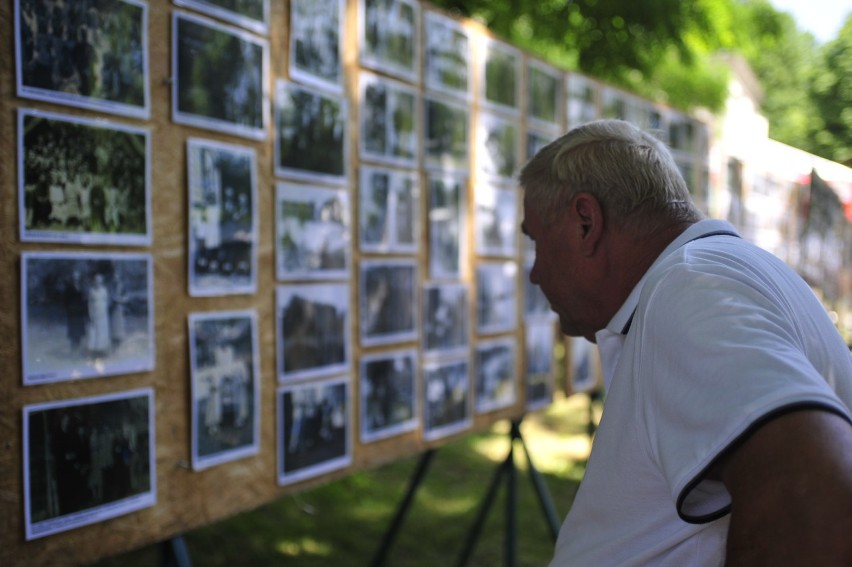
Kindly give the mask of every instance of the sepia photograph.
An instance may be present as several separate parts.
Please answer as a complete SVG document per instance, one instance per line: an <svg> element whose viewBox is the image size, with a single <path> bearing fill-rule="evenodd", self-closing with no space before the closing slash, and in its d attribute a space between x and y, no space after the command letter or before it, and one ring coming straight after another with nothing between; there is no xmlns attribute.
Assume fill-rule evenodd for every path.
<svg viewBox="0 0 852 567"><path fill-rule="evenodd" d="M520 166L518 149L519 139L519 124L517 119L504 118L499 115L490 113L480 113L476 131L476 150L477 170L487 176L503 182L513 182Z"/></svg>
<svg viewBox="0 0 852 567"><path fill-rule="evenodd" d="M462 97L466 99L470 98L470 41L468 33L459 21L441 13L429 11L425 13L424 30L424 80L426 88L444 93Z"/></svg>
<svg viewBox="0 0 852 567"><path fill-rule="evenodd" d="M324 284L291 284L278 286L276 290L276 316L278 377L279 381L299 379L350 371L349 328L350 312L348 283Z"/></svg>
<svg viewBox="0 0 852 567"><path fill-rule="evenodd" d="M516 402L516 369L515 365L516 351L516 344L514 338L506 338L481 341L475 348L475 408L477 413L484 413L511 406Z"/></svg>
<svg viewBox="0 0 852 567"><path fill-rule="evenodd" d="M155 361L152 259L150 254L22 252L21 275L23 384L30 385L67 380L127 374L153 370Z"/></svg>
<svg viewBox="0 0 852 567"><path fill-rule="evenodd" d="M476 267L477 295L477 332L482 333L493 333L511 331L516 328L517 289L517 264L513 261L488 261L479 263Z"/></svg>
<svg viewBox="0 0 852 567"><path fill-rule="evenodd" d="M146 246L151 244L150 178L150 130L111 123L105 120L94 120L23 109L18 110L18 172L20 235L22 241L28 241Z"/></svg>
<svg viewBox="0 0 852 567"><path fill-rule="evenodd" d="M520 223L518 219L518 192L514 185L505 184L501 185L487 181L481 181L477 184L475 195L474 233L475 239L476 253L481 256L515 257L518 249L518 227Z"/></svg>
<svg viewBox="0 0 852 567"><path fill-rule="evenodd" d="M278 485L285 485L312 478L349 466L352 462L350 383L348 378L336 378L282 387L277 391L278 433Z"/></svg>
<svg viewBox="0 0 852 567"><path fill-rule="evenodd" d="M553 320L545 320L527 324L525 328L525 342L526 346L525 357L526 364L525 381L525 405L527 410L532 411L546 407L552 402L554 385L553 385L555 326Z"/></svg>
<svg viewBox="0 0 852 567"><path fill-rule="evenodd" d="M192 468L197 471L216 465L257 454L259 450L260 430L260 372L256 316L253 310L206 312L190 313L188 317L191 378Z"/></svg>
<svg viewBox="0 0 852 567"><path fill-rule="evenodd" d="M100 522L155 505L156 497L154 391L150 388L111 394L28 405L23 407L23 470L25 513L25 538L30 540Z"/></svg>
<svg viewBox="0 0 852 567"><path fill-rule="evenodd" d="M420 4L417 0L359 0L359 18L358 22L360 63L364 67L392 75L413 83L419 82L419 54Z"/></svg>
<svg viewBox="0 0 852 567"><path fill-rule="evenodd" d="M466 198L468 176L434 171L428 174L429 210L428 208L429 232L429 276L433 279L459 279L462 274L462 258L465 252L465 244L467 209Z"/></svg>
<svg viewBox="0 0 852 567"><path fill-rule="evenodd" d="M467 284L459 283L425 283L423 287L423 349L425 355L450 355L467 353L469 346L469 296Z"/></svg>
<svg viewBox="0 0 852 567"><path fill-rule="evenodd" d="M267 35L270 10L270 0L174 0L175 5L191 8L244 28L262 35Z"/></svg>
<svg viewBox="0 0 852 567"><path fill-rule="evenodd" d="M345 0L290 0L289 69L290 78L305 84L312 85L343 94L343 76L342 53L344 26Z"/></svg>
<svg viewBox="0 0 852 567"><path fill-rule="evenodd" d="M359 240L360 250L364 252L391 253L415 253L419 250L420 230L420 204L419 175L413 171L401 171L376 167L362 166L360 170L359 203Z"/></svg>
<svg viewBox="0 0 852 567"><path fill-rule="evenodd" d="M418 159L418 146L420 141L418 124L419 110L418 105L419 97L416 88L371 73L361 72L359 76L360 100L359 125L359 153L362 159L416 168Z"/></svg>
<svg viewBox="0 0 852 567"><path fill-rule="evenodd" d="M279 280L314 279L349 279L350 249L351 239L349 194L346 190L282 183L276 183L275 223L276 227L276 275Z"/></svg>
<svg viewBox="0 0 852 567"><path fill-rule="evenodd" d="M360 364L360 439L363 444L394 436L416 429L419 423L416 409L419 403L417 396L417 352L414 348L402 350L362 356Z"/></svg>
<svg viewBox="0 0 852 567"><path fill-rule="evenodd" d="M533 267L534 261L526 261L524 265L524 294L523 298L524 304L524 318L526 322L535 321L540 321L546 319L551 320L557 316L552 310L549 302L540 287L530 281L530 274Z"/></svg>
<svg viewBox="0 0 852 567"><path fill-rule="evenodd" d="M468 358L425 361L423 368L424 413L423 420L423 439L429 441L444 438L470 428L472 424L470 388L470 375Z"/></svg>
<svg viewBox="0 0 852 567"><path fill-rule="evenodd" d="M344 96L329 94L279 79L276 83L275 112L275 175L305 180L341 184L347 181L348 147L347 137L348 107Z"/></svg>
<svg viewBox="0 0 852 567"><path fill-rule="evenodd" d="M561 94L563 83L563 74L556 68L534 59L529 59L527 67L527 91L528 97L527 116L533 126L537 124L548 125L559 125L561 121Z"/></svg>
<svg viewBox="0 0 852 567"><path fill-rule="evenodd" d="M360 315L360 338L362 346L368 346L418 340L417 310L418 300L417 294L418 284L416 259L411 260L362 260L360 264L359 311Z"/></svg>
<svg viewBox="0 0 852 567"><path fill-rule="evenodd" d="M17 57L16 76L17 96L143 119L150 117L148 31L148 5L138 0L91 0L87 2L48 2L41 0L15 0L15 44Z"/></svg>
<svg viewBox="0 0 852 567"><path fill-rule="evenodd" d="M521 97L522 73L522 54L520 50L507 43L489 38L485 38L481 44L479 57L480 67L480 98L481 104L485 107L515 115L519 113Z"/></svg>
<svg viewBox="0 0 852 567"><path fill-rule="evenodd" d="M469 143L469 110L466 105L456 102L446 97L427 96L424 100L425 132L424 131L425 161L427 167L467 171L470 170Z"/></svg>
<svg viewBox="0 0 852 567"><path fill-rule="evenodd" d="M244 30L220 23L208 18L176 11L173 13L172 42L172 118L174 122L257 140L266 140L269 115L268 109L269 57L268 42Z"/></svg>
<svg viewBox="0 0 852 567"><path fill-rule="evenodd" d="M256 154L253 148L194 138L188 138L187 143L188 194L189 208L188 271L189 295L194 296L216 296L230 294L253 294L257 288L257 239L258 231Z"/></svg>

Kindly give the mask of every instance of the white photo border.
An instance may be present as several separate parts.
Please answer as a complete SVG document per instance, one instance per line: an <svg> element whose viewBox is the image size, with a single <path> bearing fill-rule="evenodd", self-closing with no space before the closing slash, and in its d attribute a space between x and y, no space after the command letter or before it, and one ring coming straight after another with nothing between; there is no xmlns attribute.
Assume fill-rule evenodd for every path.
<svg viewBox="0 0 852 567"><path fill-rule="evenodd" d="M434 11L426 11L424 16L423 63L424 84L427 89L462 98L467 101L472 100L471 59L471 39L470 34L461 22L445 14ZM449 83L444 77L446 69L436 69L436 64L439 68L443 62L454 68L450 74L460 85ZM441 61L435 58L437 54L441 57ZM433 55L433 49L440 53ZM451 34L448 39L444 34Z"/></svg>
<svg viewBox="0 0 852 567"><path fill-rule="evenodd" d="M429 278L434 279L458 279L462 277L462 270L466 264L462 259L467 257L468 243L467 244L468 202L469 195L468 188L469 177L466 173L437 170L428 170L426 178L426 189L425 196L429 221L428 228ZM435 201L433 181L441 183L441 189L445 191L448 185L458 185L457 202L444 204ZM457 233L454 234L445 227L441 229L441 223L448 219L457 225ZM445 246L452 248L455 244L457 248L451 258L439 252ZM454 207L447 214L442 211L448 206Z"/></svg>
<svg viewBox="0 0 852 567"><path fill-rule="evenodd" d="M359 408L360 438L362 444L375 442L416 430L420 423L420 415L418 409L421 405L419 395L420 390L418 373L419 363L417 349L412 347L403 349L366 354L361 357L359 367L359 392L360 404ZM410 411L410 417L390 424L371 427L368 422L371 416L369 399L368 366L374 363L384 361L392 362L406 360L410 361L410 384L408 384L410 396L406 404L406 409Z"/></svg>
<svg viewBox="0 0 852 567"><path fill-rule="evenodd" d="M423 421L422 436L425 441L433 441L445 438L457 433L470 429L473 423L472 412L471 365L469 355L462 357L428 360L423 363ZM429 404L429 389L433 373L438 373L447 367L464 366L464 384L462 388L463 396L461 403L464 411L460 419L437 425L432 425L433 411Z"/></svg>
<svg viewBox="0 0 852 567"><path fill-rule="evenodd" d="M360 158L365 161L371 161L404 167L417 167L421 149L421 137L422 107L420 92L416 88L393 79L384 77L368 71L361 71L359 75L358 144ZM412 105L410 118L413 128L411 132L405 133L409 136L408 144L411 155L410 157L395 155L391 152L381 152L372 150L367 143L366 129L378 123L384 123L383 144L387 147L391 146L394 139L401 137L394 127L394 122L399 106L391 103L399 100L401 96L411 97ZM374 86L382 87L386 95L386 107L382 121L372 120L372 116L366 112L368 89ZM401 141L398 146L406 146Z"/></svg>
<svg viewBox="0 0 852 567"><path fill-rule="evenodd" d="M421 194L420 185L420 177L415 170L398 170L382 167L362 165L359 172L358 208L359 212L358 228L359 248L361 252L415 254L419 251L421 234L420 223ZM386 175L388 180L388 193L385 205L385 218L384 231L387 237L380 242L373 242L367 238L368 223L365 217L370 211L366 200L372 195L373 189L370 181L377 175ZM407 181L412 190L411 201L411 216L407 225L397 216L400 193L400 183L405 185ZM398 237L400 225L407 226L411 232L412 242L401 242Z"/></svg>
<svg viewBox="0 0 852 567"><path fill-rule="evenodd" d="M173 0L176 5L194 9L225 21L247 29L255 33L262 35L267 35L269 31L270 11L270 0L258 0L263 14L260 19L224 7L213 0Z"/></svg>
<svg viewBox="0 0 852 567"><path fill-rule="evenodd" d="M525 406L528 411L536 411L552 404L554 391L554 351L556 336L554 320L550 319L527 323L525 327L525 351L524 394ZM532 394L542 394L539 390L543 390L544 394L533 398Z"/></svg>
<svg viewBox="0 0 852 567"><path fill-rule="evenodd" d="M512 185L508 183L496 183L490 180L480 180L476 185L474 197L475 204L474 219L474 228L475 250L477 255L482 256L501 257L514 259L518 252L518 228L520 224L518 220L518 205L520 198L518 190ZM496 230L497 234L502 242L497 245L491 245L486 237L486 221ZM485 214L490 214L491 218L486 218Z"/></svg>
<svg viewBox="0 0 852 567"><path fill-rule="evenodd" d="M288 41L289 75L295 81L342 95L344 90L344 75L343 54L345 42L345 28L346 4L345 0L290 0L290 12ZM319 50L334 54L334 65L337 70L333 78L327 78L308 69L299 66L297 59L298 50L296 44L302 36L295 28L301 22L298 11L300 7L316 11L313 20L326 22L329 18L336 21L337 39L336 49ZM324 36L328 34L313 34L313 39L323 41L316 36ZM336 8L329 10L335 4Z"/></svg>
<svg viewBox="0 0 852 567"><path fill-rule="evenodd" d="M522 102L523 68L523 55L521 50L503 41L488 37L483 37L476 43L477 65L479 73L479 100L481 108L505 113L515 116L519 116ZM514 97L514 104L507 104L488 98L487 74L489 57L492 52L499 52L514 62L510 65L514 71L515 82L513 91Z"/></svg>
<svg viewBox="0 0 852 567"><path fill-rule="evenodd" d="M517 292L518 284L517 263L513 260L483 260L478 262L475 267L476 275L476 329L479 334L489 334L513 331L517 328L518 322L517 312L518 302ZM492 313L491 311L494 305L486 305L484 301L489 301L494 298L484 286L486 284L492 284L501 280L510 287L501 291L498 295L508 303L506 313ZM489 313L484 313L487 308Z"/></svg>
<svg viewBox="0 0 852 567"><path fill-rule="evenodd" d="M360 341L362 346L368 346L385 345L413 341L419 339L419 304L418 299L419 283L418 274L419 270L417 260L396 258L380 259L371 258L361 260L359 267L359 323ZM407 299L404 301L399 301L394 305L390 305L385 301L381 301L378 313L373 314L367 305L370 301L368 286L368 272L380 269L410 271L410 283L411 289L398 290L391 284L385 299L392 297L394 293L399 294L398 299ZM410 308L410 317L411 323L403 329L384 332L370 332L370 319L374 314L377 319L383 319L381 310L386 309L390 310L384 312L385 318L392 317L396 320L401 318L403 314L399 312L398 308Z"/></svg>
<svg viewBox="0 0 852 567"><path fill-rule="evenodd" d="M481 341L476 345L474 357L475 387L474 405L476 414L482 414L509 407L515 404L517 400L518 381L516 372L517 344L513 337L501 337ZM510 357L508 372L511 374L507 377L499 377L499 387L507 387L511 390L506 394L493 397L486 394L484 381L482 357L485 352L498 350L505 349Z"/></svg>
<svg viewBox="0 0 852 567"><path fill-rule="evenodd" d="M421 30L420 20L421 16L420 2L416 0L392 0L389 12L398 12L403 8L411 9L413 17L412 50L411 60L409 65L398 63L377 53L368 51L367 28L369 23L367 19L369 8L367 4L376 0L359 0L358 11L358 28L359 62L363 67L392 75L412 83L420 83L420 54L421 44L420 40ZM386 30L392 27L381 17L387 14L380 14L374 17L378 20L377 27ZM378 2L388 4L383 0L378 0Z"/></svg>
<svg viewBox="0 0 852 567"><path fill-rule="evenodd" d="M423 314L422 347L424 355L428 357L441 356L455 356L469 354L470 344L470 323L469 319L470 307L470 292L468 284L460 282L425 282L422 287L422 303ZM439 301L446 299L446 294L450 294L457 304L447 307L445 312L451 319L445 323L453 332L457 332L462 339L460 343L447 346L435 345L431 338L430 327L435 310L431 304L434 290L439 296Z"/></svg>

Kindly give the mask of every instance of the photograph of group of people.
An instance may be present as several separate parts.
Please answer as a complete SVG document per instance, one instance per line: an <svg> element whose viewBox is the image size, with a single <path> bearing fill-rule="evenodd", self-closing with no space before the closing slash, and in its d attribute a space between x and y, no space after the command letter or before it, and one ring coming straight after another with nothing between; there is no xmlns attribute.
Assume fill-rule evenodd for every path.
<svg viewBox="0 0 852 567"><path fill-rule="evenodd" d="M24 459L25 533L28 540L71 529L128 513L154 504L156 499L156 480L154 450L154 391L149 388L116 394L35 404L24 407Z"/></svg>
<svg viewBox="0 0 852 567"><path fill-rule="evenodd" d="M361 443L367 443L413 430L418 426L417 403L417 378L418 366L416 349L406 349L377 354L363 355L360 361L360 409Z"/></svg>
<svg viewBox="0 0 852 567"><path fill-rule="evenodd" d="M64 380L106 376L151 370L154 366L153 322L153 288L150 255L123 253L75 253L25 252L22 257L22 332L24 385Z"/></svg>

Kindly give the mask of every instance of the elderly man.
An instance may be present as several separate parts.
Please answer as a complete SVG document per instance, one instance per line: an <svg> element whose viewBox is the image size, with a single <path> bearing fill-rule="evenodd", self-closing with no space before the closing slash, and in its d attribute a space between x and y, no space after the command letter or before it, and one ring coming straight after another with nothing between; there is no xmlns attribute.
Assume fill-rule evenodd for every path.
<svg viewBox="0 0 852 567"><path fill-rule="evenodd" d="M740 238L726 221L702 219L667 148L659 140L624 121L602 120L580 126L541 150L522 170L519 181L524 191L523 232L535 242L536 258L529 279L542 288L567 335L585 337L599 345L608 394L584 480L559 535L552 565L627 566L793 565L852 566L852 357L822 306L805 282L777 258Z"/></svg>

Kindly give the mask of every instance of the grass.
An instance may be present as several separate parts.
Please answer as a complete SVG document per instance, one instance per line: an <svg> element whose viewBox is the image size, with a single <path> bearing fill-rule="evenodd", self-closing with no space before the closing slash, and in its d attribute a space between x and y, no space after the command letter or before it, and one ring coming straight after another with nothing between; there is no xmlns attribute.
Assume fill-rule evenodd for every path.
<svg viewBox="0 0 852 567"><path fill-rule="evenodd" d="M420 461L416 456L369 471L363 471L305 492L289 495L257 509L183 535L193 566L213 567L239 565L292 565L302 567L370 566ZM383 563L389 567L429 567L458 564L493 476L508 454L510 423L503 420L489 430L452 441L436 451ZM583 474L590 443L588 432L590 401L584 394L558 400L547 409L527 415L521 425L521 432L533 463L543 478L561 523ZM527 468L527 460L520 443L516 443L514 462L517 468L516 558L518 567L546 565L552 556L553 540ZM501 484L466 564L471 567L500 565L505 563L506 482ZM96 563L96 567L146 567L162 564L162 546L154 545Z"/></svg>

